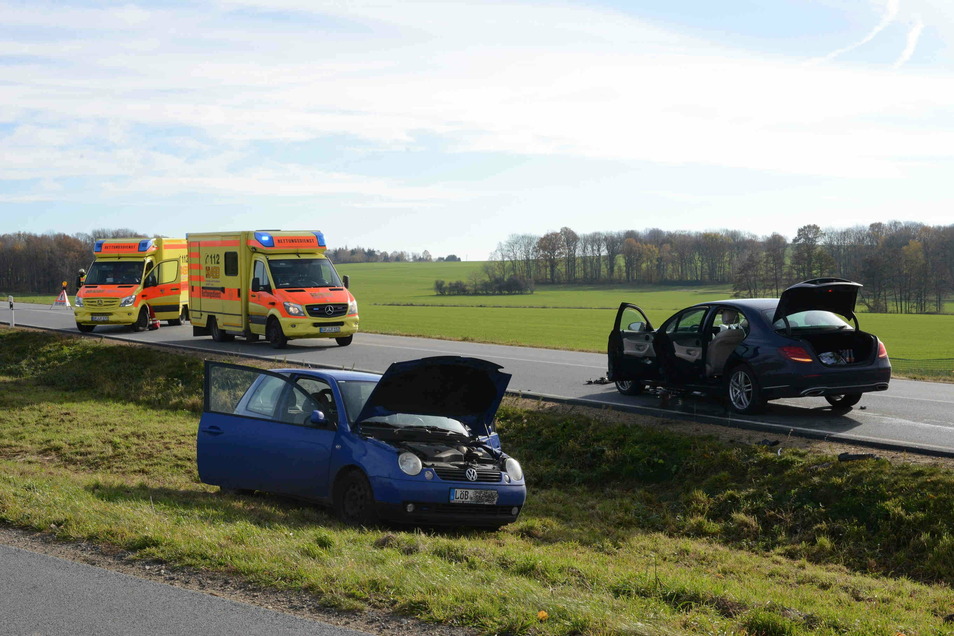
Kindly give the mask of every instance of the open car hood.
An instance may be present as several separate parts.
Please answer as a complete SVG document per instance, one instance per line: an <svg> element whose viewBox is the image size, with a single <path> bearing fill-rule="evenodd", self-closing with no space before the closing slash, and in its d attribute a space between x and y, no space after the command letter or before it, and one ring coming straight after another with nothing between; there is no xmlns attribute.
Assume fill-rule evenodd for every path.
<svg viewBox="0 0 954 636"><path fill-rule="evenodd" d="M501 366L481 359L455 356L439 356L391 364L378 382L357 419L358 425L367 419L400 413L416 415L442 416L455 419L466 425L475 436L487 436L493 432L492 423L512 375L501 372Z"/></svg>
<svg viewBox="0 0 954 636"><path fill-rule="evenodd" d="M785 317L799 312L811 310L826 310L853 320L858 291L863 286L858 283L838 278L819 278L799 283L787 288L781 295L773 318L773 322Z"/></svg>

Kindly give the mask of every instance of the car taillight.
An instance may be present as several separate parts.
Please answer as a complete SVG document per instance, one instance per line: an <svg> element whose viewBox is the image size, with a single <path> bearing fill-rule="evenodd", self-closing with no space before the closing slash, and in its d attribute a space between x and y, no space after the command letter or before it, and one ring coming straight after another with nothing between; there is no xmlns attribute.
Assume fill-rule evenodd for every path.
<svg viewBox="0 0 954 636"><path fill-rule="evenodd" d="M888 356L886 349L883 343L879 341L878 354L878 358L887 358Z"/></svg>
<svg viewBox="0 0 954 636"><path fill-rule="evenodd" d="M779 352L785 357L796 362L805 362L809 363L813 361L812 357L803 347L795 346L784 346L779 348Z"/></svg>

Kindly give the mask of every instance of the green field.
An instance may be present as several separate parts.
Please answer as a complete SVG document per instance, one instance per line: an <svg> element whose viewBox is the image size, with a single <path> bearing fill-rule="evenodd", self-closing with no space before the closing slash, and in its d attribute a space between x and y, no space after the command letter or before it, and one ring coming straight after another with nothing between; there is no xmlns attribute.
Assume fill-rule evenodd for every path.
<svg viewBox="0 0 954 636"><path fill-rule="evenodd" d="M377 527L347 528L324 509L268 494L224 495L197 480L194 440L201 406L202 357L88 338L0 328L0 523L45 533L64 541L86 542L169 568L186 567L218 572L250 588L301 592L324 607L357 612L373 608L491 635L697 635L832 636L954 635L951 587L954 577L954 473L945 467L875 460L844 462L781 437L776 448L679 433L679 423L601 411L545 411L510 401L498 416L499 431L506 449L521 460L527 474L529 498L519 521L498 532Z"/></svg>
<svg viewBox="0 0 954 636"><path fill-rule="evenodd" d="M336 266L341 274L350 276L350 286L359 303L362 331L369 332L597 352L605 352L606 340L620 302L632 302L642 307L650 319L657 325L677 310L698 302L728 298L732 290L718 286L650 286L614 284L595 286L539 285L534 294L483 296L439 296L434 291L434 280L470 282L472 274L482 272L483 262L458 262L406 263L344 264ZM859 317L862 328L879 336L885 344L898 372L919 377L919 366L906 361L933 360L924 370L931 377L954 378L954 315L871 314L861 313ZM54 296L16 298L21 302L53 303Z"/></svg>
<svg viewBox="0 0 954 636"><path fill-rule="evenodd" d="M695 303L731 297L731 289L715 286L680 286L668 287L615 285L593 286L539 286L533 294L505 296L439 296L432 290L435 279L468 281L471 273L481 268L483 263L461 262L457 263L372 263L339 265L339 271L350 276L352 290L359 302L362 330L367 332L408 335L600 352L605 351L606 340L620 302L632 302L644 309L652 322L659 324L677 310ZM871 314L861 313L859 319L862 329L877 334L885 344L892 358L919 360L954 357L954 315Z"/></svg>

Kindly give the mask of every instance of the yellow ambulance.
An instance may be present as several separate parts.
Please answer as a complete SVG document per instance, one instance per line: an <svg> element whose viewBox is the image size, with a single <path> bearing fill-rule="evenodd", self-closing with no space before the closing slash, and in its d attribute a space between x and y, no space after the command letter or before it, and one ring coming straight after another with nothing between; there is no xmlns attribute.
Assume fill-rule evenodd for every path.
<svg viewBox="0 0 954 636"><path fill-rule="evenodd" d="M185 238L155 238L121 238L96 240L93 248L94 260L76 296L74 314L78 330L91 333L97 325L130 325L135 332L147 329L150 321L150 306L159 320L166 320L169 325L178 325L189 318L186 248Z"/></svg>
<svg viewBox="0 0 954 636"><path fill-rule="evenodd" d="M348 289L348 277L340 278L332 263L325 255L326 245L323 233L316 231L238 231L240 232L187 234L190 283L189 294L190 317L194 336L209 335L217 342L231 341L237 334L253 342L263 335L275 349L285 347L289 339L310 338L334 338L339 346L349 345L358 329L359 318L356 301Z"/></svg>

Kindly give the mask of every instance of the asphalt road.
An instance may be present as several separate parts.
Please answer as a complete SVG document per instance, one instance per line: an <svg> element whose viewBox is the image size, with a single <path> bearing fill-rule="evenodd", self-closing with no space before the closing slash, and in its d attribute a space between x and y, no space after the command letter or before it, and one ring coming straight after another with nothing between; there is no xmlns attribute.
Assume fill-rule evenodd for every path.
<svg viewBox="0 0 954 636"><path fill-rule="evenodd" d="M612 384L595 384L606 372L605 355L599 354L359 333L349 347L340 347L331 339L291 340L287 349L275 350L265 342L247 343L241 338L229 343L215 343L208 337L193 337L190 324L175 327L162 326L159 330L134 333L123 327L100 326L90 335L287 361L289 366L313 365L381 372L392 362L434 355L467 355L495 361L513 376L509 390L529 396L563 400L600 407L606 406L721 425L758 429L911 451L954 456L954 384L892 380L889 391L865 394L858 406L845 413L834 413L823 398L806 398L772 401L765 413L754 417L730 414L715 400L687 397L664 406L656 396L625 396L618 394ZM16 324L77 332L71 310L16 303L14 316ZM11 313L5 301L0 310L0 322L9 323Z"/></svg>
<svg viewBox="0 0 954 636"><path fill-rule="evenodd" d="M0 544L0 634L41 634L51 636L134 634L141 636L180 634L202 634L206 636L230 636L235 634L336 636L359 636L365 633L268 610L258 607L7 546Z"/></svg>

